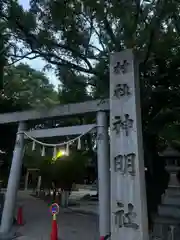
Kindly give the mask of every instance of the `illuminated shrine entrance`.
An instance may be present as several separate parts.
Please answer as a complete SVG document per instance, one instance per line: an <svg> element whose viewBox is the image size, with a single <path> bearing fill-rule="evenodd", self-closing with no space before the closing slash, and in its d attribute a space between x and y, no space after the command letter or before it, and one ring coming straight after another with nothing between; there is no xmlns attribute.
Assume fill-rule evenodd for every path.
<svg viewBox="0 0 180 240"><path fill-rule="evenodd" d="M119 53L112 53L110 57L110 99L96 100L74 104L60 105L50 109L43 109L18 112L4 114L0 114L0 124L14 123L18 123L18 128L7 189L0 230L3 235L10 231L19 183L25 138L36 139L57 136L79 135L76 140L82 135L94 129L97 131L97 148L98 170L99 202L99 229L100 235L103 239L110 235L112 240L117 240L121 239L132 240L136 239L141 240L148 240L148 231L144 171L143 150L142 140L140 100L139 87L139 80L136 61L134 56L131 50L126 50ZM43 119L89 114L94 112L96 115L96 124L85 125L48 129L35 130L29 131L26 127L28 122ZM109 142L107 116L110 117L110 145ZM56 150L58 144L54 144L52 147ZM42 144L43 149L47 146ZM110 155L109 152L109 144L110 146Z"/></svg>
<svg viewBox="0 0 180 240"><path fill-rule="evenodd" d="M108 155L108 147L109 149L108 136L107 111L110 108L107 100L103 103L99 100L81 103L56 106L52 109L46 111L42 110L32 110L24 112L9 113L0 115L0 124L14 123L18 123L18 130L16 136L16 140L14 149L12 163L8 183L4 206L1 224L0 234L4 236L10 231L12 225L13 215L15 207L17 193L19 186L20 177L23 158L25 142L27 138L32 141L32 149L37 144L41 145L42 152L39 154L43 156L45 154L46 148L52 148L53 152L52 159L56 156L59 148L63 146L67 155L70 142L73 141L77 142L77 146L79 149L80 142L80 138L86 134L91 132L96 133L97 137L98 174L99 178L99 182L98 184L100 189L99 193L100 211L100 234L106 236L110 231L110 182L109 165L110 163ZM28 130L27 127L28 126L27 122L33 121L37 119L45 119L57 117L80 115L87 113L93 113L94 112L97 120L95 124L80 125L69 127L61 127L45 129L38 129ZM43 139L61 136L74 136L76 136L64 143L54 144L41 142L39 139ZM28 189L28 177L29 173L26 174L25 181L25 189Z"/></svg>

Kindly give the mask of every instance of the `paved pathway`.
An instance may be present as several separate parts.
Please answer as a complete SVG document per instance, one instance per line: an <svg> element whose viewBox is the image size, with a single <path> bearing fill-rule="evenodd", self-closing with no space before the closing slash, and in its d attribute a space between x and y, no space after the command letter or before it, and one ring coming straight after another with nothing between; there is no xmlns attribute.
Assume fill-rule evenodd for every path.
<svg viewBox="0 0 180 240"><path fill-rule="evenodd" d="M69 206L69 210L70 209L75 212L87 214L96 215L98 216L99 212L98 203L93 201L79 201L79 205Z"/></svg>
<svg viewBox="0 0 180 240"><path fill-rule="evenodd" d="M93 190L84 189L80 189L77 191L72 191L70 197L70 199L78 200L85 196L86 195L96 195L97 193L97 191Z"/></svg>
<svg viewBox="0 0 180 240"><path fill-rule="evenodd" d="M82 200L81 198L88 194L89 195L96 195L97 193L97 191L83 189L79 189L79 191L73 191L71 194L70 198L70 202L74 200L78 204L73 206L70 205L69 208L74 211L89 214L98 215L99 211L98 208L98 201L96 201Z"/></svg>
<svg viewBox="0 0 180 240"><path fill-rule="evenodd" d="M32 197L27 194L20 192L18 198L18 203L23 204L24 216L26 224L18 230L22 235L27 237L27 239L42 240L50 240L51 224L51 216L47 205L44 201L36 199ZM61 210L59 215L57 219L58 225L59 239L66 240L84 240L82 239L91 240L98 240L98 220L96 216L81 214L75 213L71 211L67 210ZM25 237L19 239L25 240Z"/></svg>

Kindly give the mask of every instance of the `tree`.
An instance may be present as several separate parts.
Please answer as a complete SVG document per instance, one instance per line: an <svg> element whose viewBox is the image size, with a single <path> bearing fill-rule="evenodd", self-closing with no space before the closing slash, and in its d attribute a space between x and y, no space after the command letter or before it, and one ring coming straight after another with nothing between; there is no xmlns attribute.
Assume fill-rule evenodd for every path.
<svg viewBox="0 0 180 240"><path fill-rule="evenodd" d="M5 61L6 63L5 53L6 49L5 51L5 41L3 33L4 25L1 21L0 24L0 33L1 31L0 36L0 67L1 65L0 70L0 89L4 88L3 87L3 81L4 71Z"/></svg>
<svg viewBox="0 0 180 240"><path fill-rule="evenodd" d="M164 3L161 1L138 1L134 3L133 1L119 2L113 1L93 2L86 0L82 0L77 2L73 0L67 2L57 1L32 1L30 11L26 12L15 2L7 7L7 10L2 13L3 18L7 23L12 35L24 42L26 49L24 49L27 54L33 53L35 57L41 56L50 64L55 66L62 82L67 95L67 87L73 86L75 82L81 83L87 91L87 86L91 86L91 96L98 97L106 97L109 95L108 64L109 53L115 51L119 51L126 48L133 48L141 61L140 70L143 105L143 122L145 131L147 135L152 135L152 127L156 127L157 118L154 119L169 103L172 94L178 93L178 83L174 78L178 79L179 71L177 65L179 53L178 1ZM158 101L157 107L157 97L162 96L162 101ZM24 21L14 18L18 15ZM9 17L9 12L13 13ZM72 76L67 78L65 75ZM29 49L29 53L27 53L27 48ZM159 40L154 41L155 38Z"/></svg>
<svg viewBox="0 0 180 240"><path fill-rule="evenodd" d="M156 184L161 180L159 176L162 171L163 166L160 162L158 157L159 143L166 142L162 133L172 125L179 123L179 93L180 89L179 82L179 46L180 42L179 11L179 1L129 1L131 0L123 1L96 1L82 0L78 1L32 0L30 12L25 12L15 1L6 7L6 11L0 13L7 24L9 31L16 39L20 39L26 47L20 57L33 53L35 57L40 56L56 68L61 80L64 80L64 87L67 87L67 82L71 79L65 79L64 72L68 73L70 72L79 77L75 79L85 88L91 86L91 96L95 97L108 97L109 93L108 69L109 55L110 52L119 51L128 48L133 48L140 60L140 73L142 104L143 128L145 155L145 160ZM157 194L162 194L159 190ZM74 76L71 80L75 81ZM19 16L20 20L15 17Z"/></svg>
<svg viewBox="0 0 180 240"><path fill-rule="evenodd" d="M61 83L59 86L59 100L62 104L75 103L80 102L87 101L92 99L92 96L88 94L87 87L86 83L82 84L85 78L85 76L81 75L77 75L73 72L72 71L70 72L62 71L59 77L60 80L61 78Z"/></svg>
<svg viewBox="0 0 180 240"><path fill-rule="evenodd" d="M53 166L53 169L54 175L53 175L55 183L58 185L56 186L64 190L71 191L73 182L74 183L82 183L84 178L86 174L87 158L87 156L81 151L80 151L75 150L75 151L70 153L70 155L61 160L61 158L55 162L52 166Z"/></svg>
<svg viewBox="0 0 180 240"><path fill-rule="evenodd" d="M39 175L40 174L42 178L42 184L44 189L53 189L54 195L54 199L56 196L56 194L60 188L61 190L61 198L63 198L65 193L66 198L69 197L69 193L71 192L73 184L82 183L84 178L86 175L87 159L87 155L85 155L82 151L78 151L76 150L72 152L71 152L69 156L62 157L58 159L54 162L53 160L52 162L52 156L45 157L41 158L40 164L37 164L36 167L38 166L40 169ZM62 206L65 206L66 204L62 202ZM66 201L67 203L67 199L63 199Z"/></svg>
<svg viewBox="0 0 180 240"><path fill-rule="evenodd" d="M42 72L34 70L25 64L20 64L17 66L13 66L5 67L4 72L4 89L0 91L0 111L1 113L17 111L30 109L30 108L34 107L51 106L58 103L58 96L56 91L55 93L53 86L49 82L49 81ZM11 162L13 149L14 148L15 138L17 130L17 125L1 125L0 128L1 133L0 148L4 150L7 154L4 157L4 165L1 169L4 167L5 175L7 175L7 169L10 162Z"/></svg>
<svg viewBox="0 0 180 240"><path fill-rule="evenodd" d="M3 105L2 100L6 101L7 100L12 102L14 106L21 106L22 110L29 108L35 108L45 106L50 106L54 105L58 103L58 95L54 90L54 86L49 83L49 79L41 72L33 69L29 66L21 63L20 65L6 67L4 73L4 88L1 94L1 101Z"/></svg>
<svg viewBox="0 0 180 240"><path fill-rule="evenodd" d="M26 168L31 168L40 169L40 174L42 177L46 188L52 187L52 182L54 182L56 189L60 188L70 191L73 183L81 183L86 173L86 168L89 157L86 151L75 149L77 148L76 144L72 145L71 147L69 156L60 156L55 162L52 158L53 152L53 148L45 148L45 156L41 156L42 146L37 144L34 150L32 150L32 143L30 142L26 144L24 159L23 163Z"/></svg>

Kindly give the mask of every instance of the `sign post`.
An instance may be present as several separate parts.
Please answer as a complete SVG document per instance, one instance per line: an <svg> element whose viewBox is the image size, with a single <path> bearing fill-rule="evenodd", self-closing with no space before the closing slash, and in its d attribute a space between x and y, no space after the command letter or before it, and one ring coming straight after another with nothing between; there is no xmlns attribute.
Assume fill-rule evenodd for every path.
<svg viewBox="0 0 180 240"><path fill-rule="evenodd" d="M51 236L51 240L58 240L58 227L56 219L56 217L59 212L59 205L57 203L53 203L50 208L50 211L53 217L52 225Z"/></svg>
<svg viewBox="0 0 180 240"><path fill-rule="evenodd" d="M111 239L114 240L124 239L129 240L148 240L148 228L147 213L146 198L144 168L141 120L140 98L137 69L135 65L134 56L131 50L125 50L125 51L111 54L110 63L110 117L111 139L110 143L111 159Z"/></svg>
<svg viewBox="0 0 180 240"><path fill-rule="evenodd" d="M57 203L53 203L50 208L50 211L53 217L55 215L56 216L59 212L59 205Z"/></svg>

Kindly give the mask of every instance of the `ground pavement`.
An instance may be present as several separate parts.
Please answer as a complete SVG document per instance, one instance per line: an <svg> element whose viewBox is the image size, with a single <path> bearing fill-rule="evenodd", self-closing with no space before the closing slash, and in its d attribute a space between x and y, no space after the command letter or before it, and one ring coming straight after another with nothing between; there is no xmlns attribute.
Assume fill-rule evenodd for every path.
<svg viewBox="0 0 180 240"><path fill-rule="evenodd" d="M51 220L52 218L49 212L49 209L47 205L44 201L37 199L31 196L27 193L20 192L18 195L18 204L23 205L23 210L24 218L26 222L24 226L20 227L18 230L22 235L22 237L19 237L18 240L50 240L51 224ZM91 240L98 240L98 217L94 215L81 214L70 210L60 210L60 213L57 218L58 225L59 239L66 240L84 240L82 239Z"/></svg>
<svg viewBox="0 0 180 240"><path fill-rule="evenodd" d="M73 191L71 194L70 199L70 203L74 201L78 204L74 205L72 205L70 204L69 208L73 211L81 213L91 214L93 215L97 215L99 214L99 210L98 203L97 201L83 200L82 197L84 197L86 195L96 195L97 193L97 191L84 189L80 189L77 191Z"/></svg>

